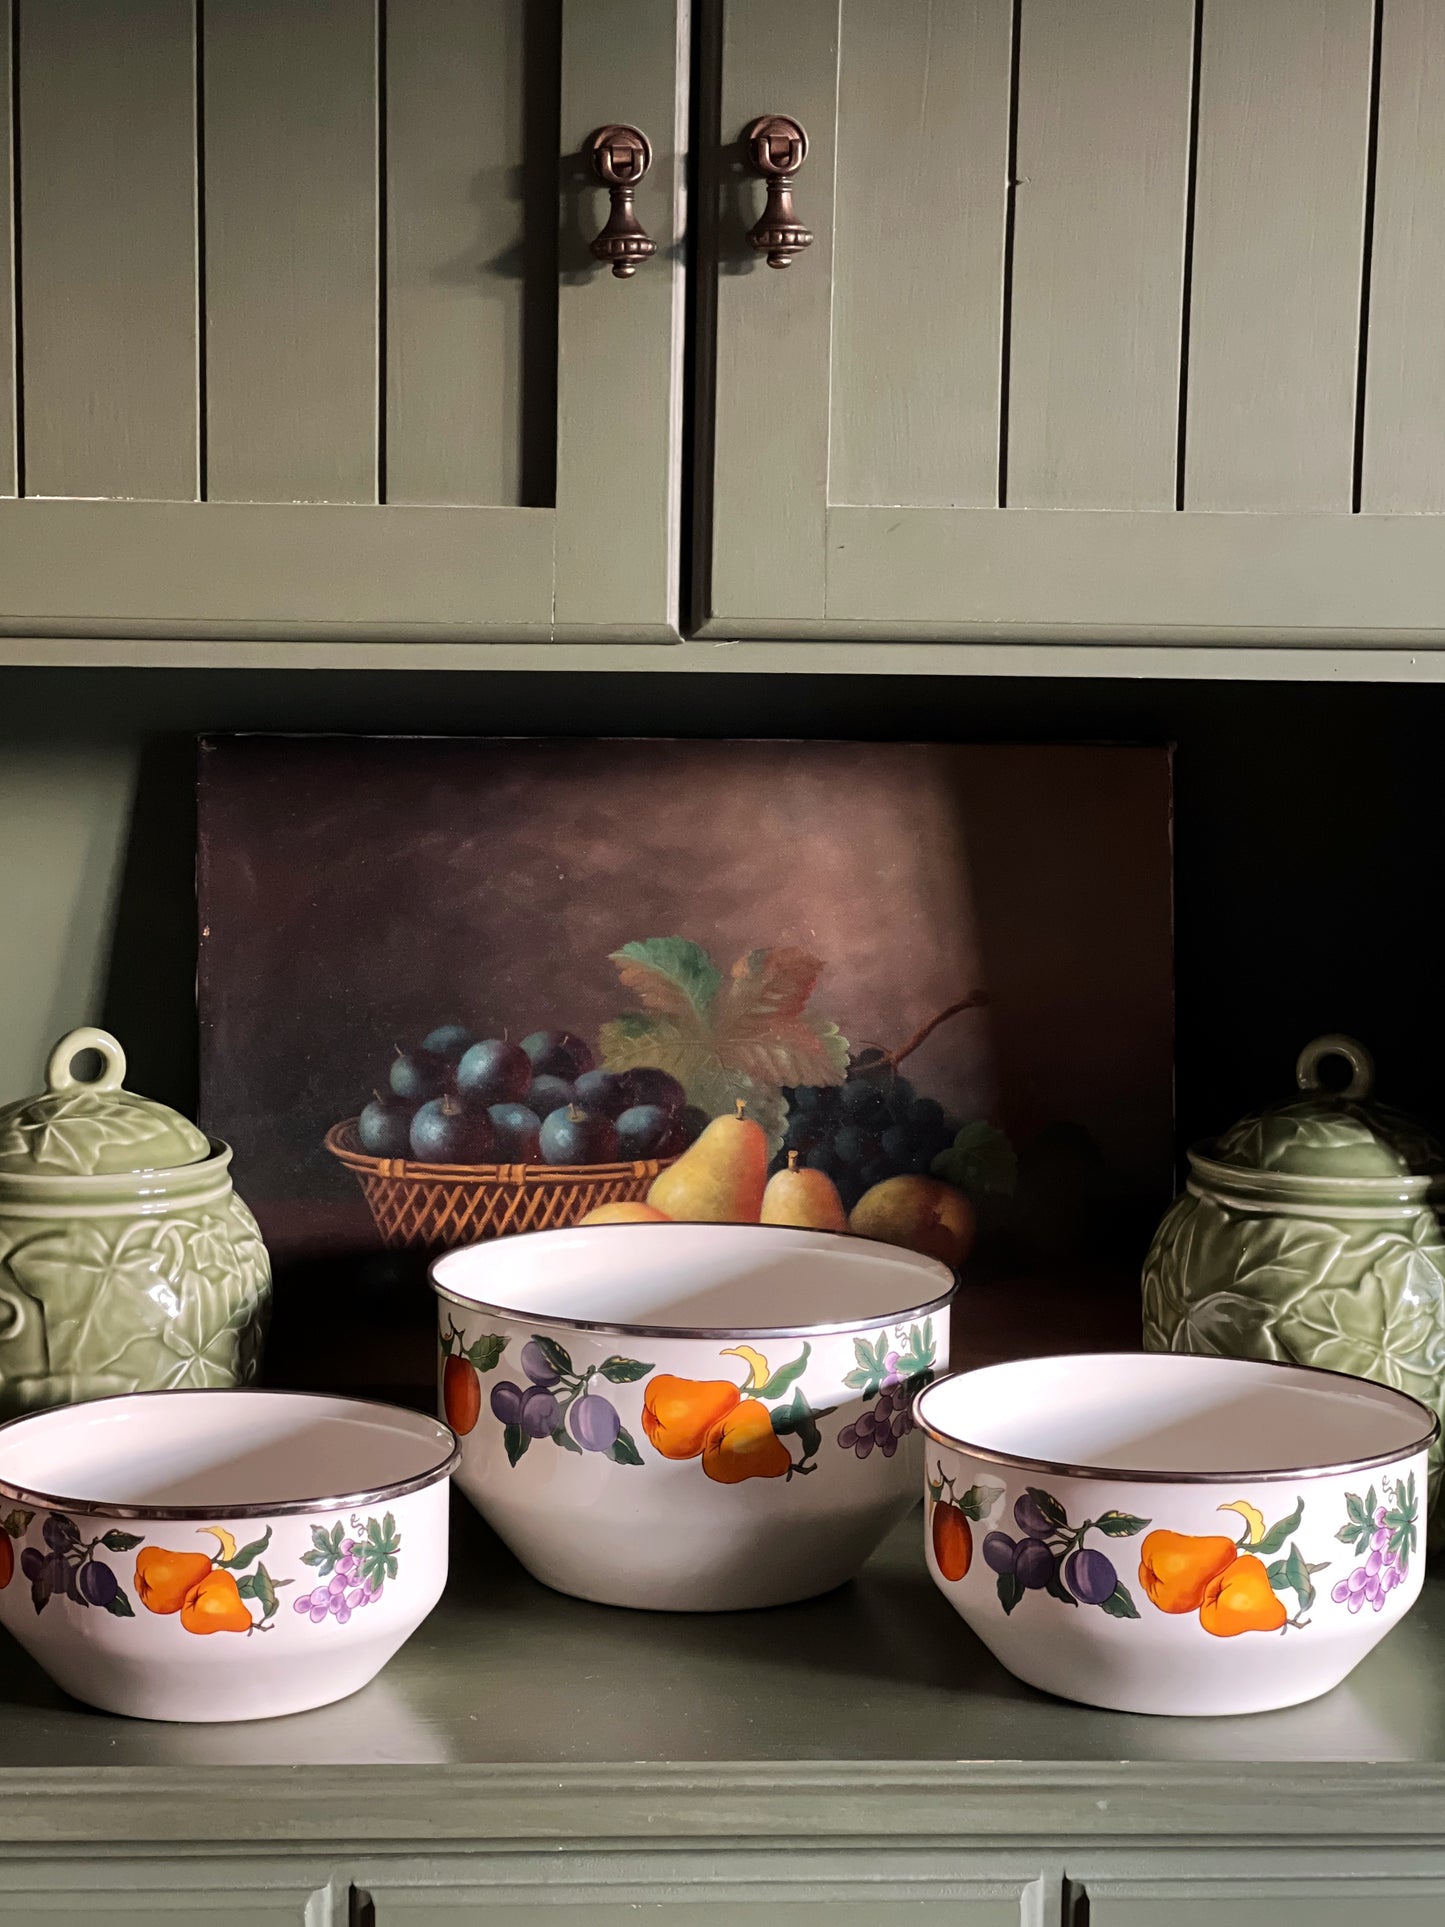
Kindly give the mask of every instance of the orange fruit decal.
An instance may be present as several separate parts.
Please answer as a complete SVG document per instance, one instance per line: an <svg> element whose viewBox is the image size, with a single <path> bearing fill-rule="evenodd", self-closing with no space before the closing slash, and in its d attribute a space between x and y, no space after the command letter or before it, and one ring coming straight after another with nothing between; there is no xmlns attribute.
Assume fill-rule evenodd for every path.
<svg viewBox="0 0 1445 1927"><path fill-rule="evenodd" d="M932 1544L935 1561L942 1576L949 1581L957 1581L965 1576L971 1564L973 1548L972 1534L968 1520L958 1506L947 1502L934 1504L931 1523Z"/></svg>
<svg viewBox="0 0 1445 1927"><path fill-rule="evenodd" d="M476 1424L481 1408L481 1389L478 1374L466 1358L456 1354L446 1356L443 1372L443 1401L446 1418L453 1431L460 1436L470 1433Z"/></svg>
<svg viewBox="0 0 1445 1927"><path fill-rule="evenodd" d="M1208 1586L1237 1559L1238 1545L1227 1536L1191 1536L1162 1529L1150 1532L1142 1543L1139 1579L1152 1603L1163 1612L1178 1614L1197 1611L1202 1606Z"/></svg>
<svg viewBox="0 0 1445 1927"><path fill-rule="evenodd" d="M237 1582L232 1573L217 1569L210 1572L188 1592L180 1613L182 1628L193 1634L208 1634L221 1631L250 1632L253 1624L250 1612L240 1597Z"/></svg>
<svg viewBox="0 0 1445 1927"><path fill-rule="evenodd" d="M665 1459L686 1460L701 1456L714 1428L741 1403L741 1389L730 1380L696 1381L660 1373L650 1380L644 1398L642 1424L649 1441Z"/></svg>
<svg viewBox="0 0 1445 1927"><path fill-rule="evenodd" d="M188 1595L212 1572L212 1560L204 1554L172 1551L158 1547L145 1547L137 1554L135 1572L136 1590L141 1601L152 1613L169 1614L180 1612L187 1602Z"/></svg>
<svg viewBox="0 0 1445 1927"><path fill-rule="evenodd" d="M793 1463L790 1453L774 1431L770 1412L759 1400L742 1400L709 1430L702 1452L703 1470L708 1477L719 1483L736 1484L753 1477L780 1477L790 1473Z"/></svg>
<svg viewBox="0 0 1445 1927"><path fill-rule="evenodd" d="M1284 1602L1273 1591L1264 1562L1250 1554L1242 1554L1207 1583L1200 1611L1200 1621L1206 1631L1219 1637L1231 1637L1247 1631L1274 1632L1285 1625L1288 1615Z"/></svg>
<svg viewBox="0 0 1445 1927"><path fill-rule="evenodd" d="M13 1548L9 1535L0 1530L0 1591L8 1586L13 1576L15 1562Z"/></svg>

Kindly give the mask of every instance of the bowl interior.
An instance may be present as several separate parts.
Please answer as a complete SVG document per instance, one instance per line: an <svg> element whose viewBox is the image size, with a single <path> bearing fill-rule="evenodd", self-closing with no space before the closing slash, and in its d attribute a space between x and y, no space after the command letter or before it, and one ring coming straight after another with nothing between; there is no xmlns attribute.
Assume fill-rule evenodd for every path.
<svg viewBox="0 0 1445 1927"><path fill-rule="evenodd" d="M950 1440L1006 1460L1060 1467L1196 1477L1269 1476L1316 1468L1346 1468L1398 1458L1429 1443L1433 1415L1413 1398L1375 1383L1299 1367L1173 1354L1085 1354L1014 1362L956 1375L927 1388L917 1403L919 1421Z"/></svg>
<svg viewBox="0 0 1445 1927"><path fill-rule="evenodd" d="M197 1391L116 1397L31 1415L0 1429L0 1483L32 1498L56 1498L59 1509L191 1509L205 1512L302 1510L322 1499L378 1494L444 1473L455 1450L451 1432L436 1419L383 1405L314 1395L255 1391Z"/></svg>
<svg viewBox="0 0 1445 1927"><path fill-rule="evenodd" d="M757 1225L645 1224L560 1229L499 1240L448 1253L431 1267L436 1289L465 1303L525 1318L660 1331L737 1333L808 1330L885 1322L946 1297L953 1285L952 1273L940 1262L890 1246L838 1234Z"/></svg>

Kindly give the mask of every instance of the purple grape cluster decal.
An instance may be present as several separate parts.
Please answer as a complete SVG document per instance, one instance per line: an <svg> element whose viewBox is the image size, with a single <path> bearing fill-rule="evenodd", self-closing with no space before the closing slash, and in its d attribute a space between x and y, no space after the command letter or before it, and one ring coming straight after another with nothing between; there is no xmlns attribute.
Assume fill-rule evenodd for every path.
<svg viewBox="0 0 1445 1927"><path fill-rule="evenodd" d="M1091 1531L1111 1540L1135 1536L1152 1522L1147 1519L1112 1509L1073 1528L1058 1498L1039 1488L1029 1487L1014 1501L1013 1519L1018 1535L997 1529L986 1534L982 1543L983 1559L996 1576L998 1598L1006 1614L1010 1614L1028 1591L1042 1591L1066 1604L1096 1606L1112 1617L1136 1619L1140 1616L1130 1591L1119 1577L1114 1561L1104 1549L1084 1543Z"/></svg>
<svg viewBox="0 0 1445 1927"><path fill-rule="evenodd" d="M319 1584L293 1601L293 1610L319 1624L330 1616L344 1626L353 1614L380 1599L386 1579L396 1579L401 1539L391 1511L381 1520L352 1516L350 1530L339 1520L329 1529L313 1523L311 1548L302 1555L302 1563L315 1569Z"/></svg>
<svg viewBox="0 0 1445 1927"><path fill-rule="evenodd" d="M1416 1549L1418 1508L1414 1471L1403 1481L1392 1481L1388 1476L1382 1477L1380 1495L1372 1484L1364 1498L1346 1493L1347 1520L1335 1535L1338 1541L1349 1546L1363 1561L1331 1589L1331 1599L1356 1615L1368 1605L1377 1613L1383 1609L1389 1594L1406 1578L1411 1554Z"/></svg>
<svg viewBox="0 0 1445 1927"><path fill-rule="evenodd" d="M489 1409L504 1428L504 1443L509 1463L515 1466L535 1440L549 1439L561 1449L576 1453L598 1453L621 1465L642 1465L641 1456L614 1403L606 1396L605 1385L637 1382L653 1371L653 1364L615 1355L578 1373L567 1350L551 1337L536 1334L522 1346L519 1363L523 1382L502 1378L490 1390Z"/></svg>
<svg viewBox="0 0 1445 1927"><path fill-rule="evenodd" d="M892 1458L902 1438L914 1429L912 1399L933 1378L936 1349L932 1320L910 1327L905 1338L900 1326L896 1343L885 1330L873 1341L861 1336L853 1340L857 1367L845 1376L844 1383L860 1392L866 1409L839 1430L837 1443L865 1460L876 1447L884 1458Z"/></svg>

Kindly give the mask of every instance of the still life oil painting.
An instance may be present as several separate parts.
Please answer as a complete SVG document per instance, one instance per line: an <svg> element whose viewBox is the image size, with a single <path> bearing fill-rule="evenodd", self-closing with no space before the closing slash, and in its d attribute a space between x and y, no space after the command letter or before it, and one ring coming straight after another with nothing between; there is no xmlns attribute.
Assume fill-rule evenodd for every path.
<svg viewBox="0 0 1445 1927"><path fill-rule="evenodd" d="M994 1277L1108 1263L1156 1213L1171 1188L1172 982L1169 752L1158 749L734 741L233 737L203 744L199 793L203 1123L235 1146L278 1273L278 1343L304 1303L313 1322L343 1276L399 1281L437 1250L483 1238L611 1218L758 1218L887 1238Z"/></svg>

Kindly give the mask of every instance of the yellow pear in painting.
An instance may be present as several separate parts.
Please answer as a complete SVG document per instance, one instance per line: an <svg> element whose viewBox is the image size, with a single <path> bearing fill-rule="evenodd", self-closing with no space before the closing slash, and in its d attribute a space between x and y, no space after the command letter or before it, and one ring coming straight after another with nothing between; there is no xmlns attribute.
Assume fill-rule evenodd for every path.
<svg viewBox="0 0 1445 1927"><path fill-rule="evenodd" d="M693 1145L654 1181L647 1202L673 1220L699 1222L758 1222L761 1212L769 1154L767 1136L759 1124L745 1115L745 1104L739 1099L735 1116L714 1119L702 1132Z"/></svg>
<svg viewBox="0 0 1445 1927"><path fill-rule="evenodd" d="M789 1151L787 1169L776 1172L769 1180L763 1196L761 1219L762 1223L839 1232L846 1231L849 1223L838 1192L831 1178L824 1171L800 1167L798 1152Z"/></svg>

